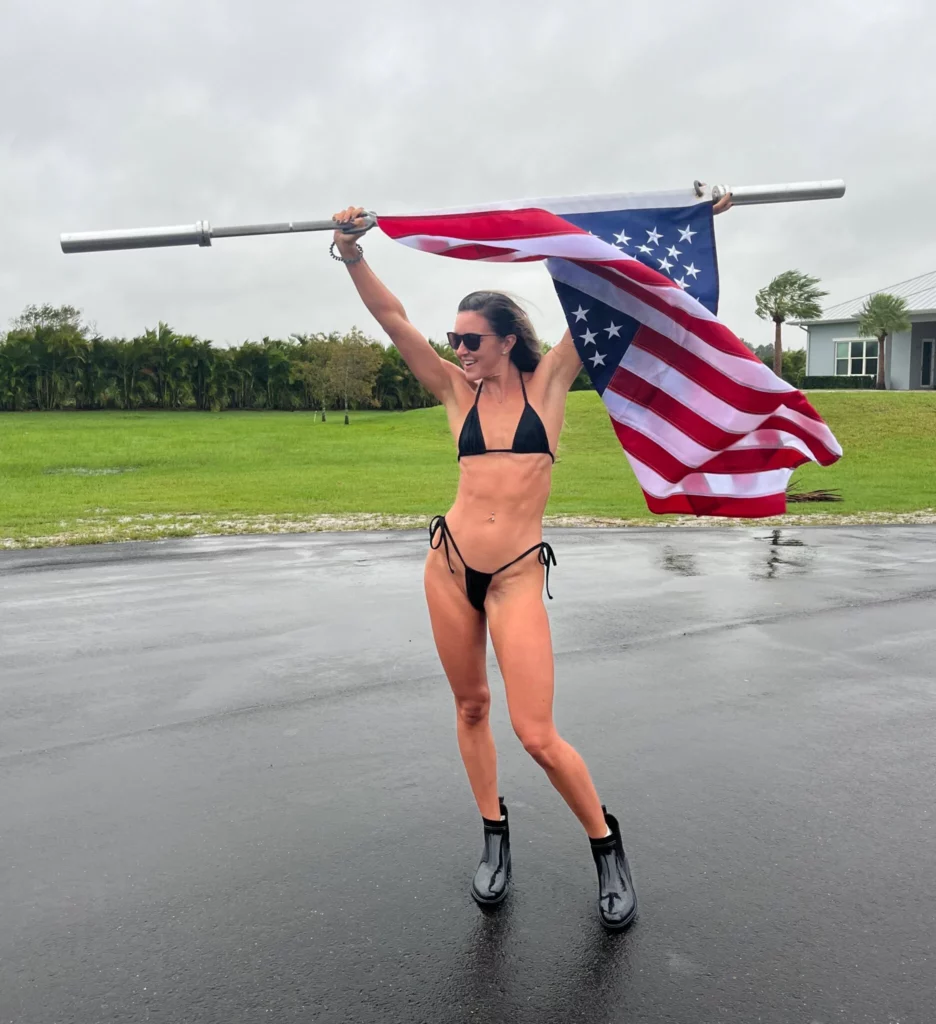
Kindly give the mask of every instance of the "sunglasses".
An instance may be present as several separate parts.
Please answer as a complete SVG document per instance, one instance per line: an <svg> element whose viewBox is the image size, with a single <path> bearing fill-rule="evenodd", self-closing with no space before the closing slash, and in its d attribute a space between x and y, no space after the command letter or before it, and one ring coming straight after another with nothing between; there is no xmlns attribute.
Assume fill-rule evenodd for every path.
<svg viewBox="0 0 936 1024"><path fill-rule="evenodd" d="M497 334L490 334L468 333L461 334L453 332L448 332L447 335L450 346L453 350L457 350L459 346L463 343L466 349L473 352L477 351L480 346L482 337L497 337Z"/></svg>

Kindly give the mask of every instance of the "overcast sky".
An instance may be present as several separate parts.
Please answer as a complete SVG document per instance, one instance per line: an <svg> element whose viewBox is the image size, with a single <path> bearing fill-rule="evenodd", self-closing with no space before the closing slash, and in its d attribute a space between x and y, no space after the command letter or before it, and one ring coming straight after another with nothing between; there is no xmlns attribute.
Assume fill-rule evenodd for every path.
<svg viewBox="0 0 936 1024"><path fill-rule="evenodd" d="M352 202L389 214L523 197L672 188L690 185L694 178L737 185L843 177L849 189L843 200L733 210L717 220L723 321L753 344L771 340L771 328L753 315L754 292L791 266L821 277L833 303L936 269L936 6L926 0L788 0L784 3L600 0L331 2L268 0L0 0L0 330L28 303L73 303L107 335L133 336L162 318L176 329L224 344L306 330L380 329L360 305L342 267L328 258L326 235L220 240L211 247L63 256L60 232L209 221L215 224L320 218ZM544 338L557 341L565 325L545 268L460 263L413 252L372 232L364 241L370 261L424 332L442 338L462 294L479 287L500 286L524 297ZM801 345L802 333L791 327L788 342Z"/></svg>

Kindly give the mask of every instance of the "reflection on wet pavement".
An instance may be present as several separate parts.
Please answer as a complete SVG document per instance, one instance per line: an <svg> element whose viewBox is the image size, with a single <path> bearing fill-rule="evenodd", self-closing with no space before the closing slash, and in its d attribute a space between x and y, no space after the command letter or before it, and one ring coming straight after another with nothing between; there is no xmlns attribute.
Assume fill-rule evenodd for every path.
<svg viewBox="0 0 936 1024"><path fill-rule="evenodd" d="M809 547L804 541L788 535L784 537L784 530L774 529L768 539L770 549L766 561L765 570L752 569L751 579L775 579L781 572L793 575L808 572L812 566L818 549ZM803 553L799 556L778 552L776 548L804 548Z"/></svg>
<svg viewBox="0 0 936 1024"><path fill-rule="evenodd" d="M673 543L663 544L659 554L659 567L670 575L687 577L742 574L752 580L772 580L782 576L800 576L813 573L835 576L845 572L859 572L870 576L899 575L909 562L886 541L862 538L862 543L843 548L831 528L796 531L789 529L773 529L765 533L755 529L748 531L729 531L719 536L716 544L698 545L692 535L682 538L683 548ZM802 539L805 532L810 539ZM698 547L706 548L701 554Z"/></svg>

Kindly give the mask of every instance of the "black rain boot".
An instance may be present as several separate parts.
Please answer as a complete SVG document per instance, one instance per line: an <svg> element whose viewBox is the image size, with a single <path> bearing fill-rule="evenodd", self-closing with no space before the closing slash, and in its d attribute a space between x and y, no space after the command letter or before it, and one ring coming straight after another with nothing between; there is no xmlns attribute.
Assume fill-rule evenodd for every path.
<svg viewBox="0 0 936 1024"><path fill-rule="evenodd" d="M637 899L626 854L624 850L618 820L602 805L606 822L612 834L601 839L590 839L591 849L598 873L599 889L598 911L601 924L610 931L619 931L628 927L634 920L637 914Z"/></svg>
<svg viewBox="0 0 936 1024"><path fill-rule="evenodd" d="M480 906L491 906L499 904L506 898L511 872L511 859L507 808L502 797L499 797L500 812L504 820L494 821L482 817L484 832L484 845L482 857L471 885L471 895Z"/></svg>

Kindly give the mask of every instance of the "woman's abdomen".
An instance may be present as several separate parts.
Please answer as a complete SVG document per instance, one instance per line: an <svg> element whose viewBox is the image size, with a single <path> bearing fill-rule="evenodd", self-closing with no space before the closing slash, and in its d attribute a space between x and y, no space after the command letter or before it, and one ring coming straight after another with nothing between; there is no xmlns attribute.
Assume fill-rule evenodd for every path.
<svg viewBox="0 0 936 1024"><path fill-rule="evenodd" d="M547 455L507 453L465 457L461 463L461 472L456 499L446 518L464 559L471 567L484 572L494 571L542 539L542 519L550 491L552 463Z"/></svg>

